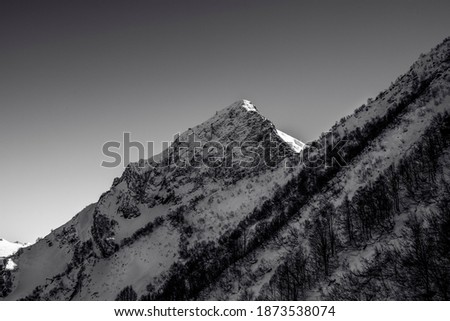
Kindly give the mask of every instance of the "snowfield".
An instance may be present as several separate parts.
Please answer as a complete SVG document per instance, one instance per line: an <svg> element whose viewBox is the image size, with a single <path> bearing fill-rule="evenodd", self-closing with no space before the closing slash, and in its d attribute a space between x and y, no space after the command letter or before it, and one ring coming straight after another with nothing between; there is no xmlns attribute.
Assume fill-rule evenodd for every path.
<svg viewBox="0 0 450 321"><path fill-rule="evenodd" d="M13 243L1 238L0 239L0 258L8 257L16 252L21 248L22 248L29 245L28 244L24 244L17 242Z"/></svg>

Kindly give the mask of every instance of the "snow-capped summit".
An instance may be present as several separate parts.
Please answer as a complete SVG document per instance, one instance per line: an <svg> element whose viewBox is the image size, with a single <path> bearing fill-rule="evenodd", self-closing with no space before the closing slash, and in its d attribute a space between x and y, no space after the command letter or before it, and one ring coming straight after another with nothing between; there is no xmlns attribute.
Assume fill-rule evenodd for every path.
<svg viewBox="0 0 450 321"><path fill-rule="evenodd" d="M194 134L196 138L201 140L203 143L207 141L216 141L225 144L232 142L260 142L265 136L270 135L280 143L285 143L296 153L300 152L304 145L303 143L277 129L273 123L261 114L257 108L251 101L244 99L240 99L227 107L219 111L209 119L197 126L190 128L179 136L179 141L187 141L189 135Z"/></svg>
<svg viewBox="0 0 450 321"><path fill-rule="evenodd" d="M222 110L223 111L228 111L232 109L243 108L248 111L258 112L257 108L253 104L250 100L244 99L239 99L227 107Z"/></svg>
<svg viewBox="0 0 450 321"><path fill-rule="evenodd" d="M180 135L179 140L183 141L187 140L187 136L193 134L203 142L210 141L216 141L221 143L225 143L231 140L243 141L248 140L248 136L252 136L258 131L266 130L263 123L269 124L274 127L272 123L259 113L256 107L248 100L244 99L241 99L215 113L212 117L200 124L189 129Z"/></svg>
<svg viewBox="0 0 450 321"><path fill-rule="evenodd" d="M251 101L246 99L241 99L235 102L227 108L233 109L231 108L243 108L248 111L254 112L258 112L257 108L253 105Z"/></svg>
<svg viewBox="0 0 450 321"><path fill-rule="evenodd" d="M252 111L257 112L257 110L255 106L248 100L243 99L242 102L241 106L247 110L248 111Z"/></svg>
<svg viewBox="0 0 450 321"><path fill-rule="evenodd" d="M289 135L278 129L276 129L275 132L279 138L280 138L291 147L294 152L299 153L300 153L303 148L304 148L305 144L299 140ZM243 108L247 111L252 112L258 112L258 109L253 105L251 101L245 99L241 99L230 106L236 107L234 106Z"/></svg>
<svg viewBox="0 0 450 321"><path fill-rule="evenodd" d="M191 143L192 139L202 147L209 143L220 144L225 150L232 145L239 147L243 145L251 145L255 147L264 147L269 141L284 150L285 154L296 154L300 153L305 144L277 129L273 123L261 114L257 108L251 101L245 99L241 99L218 111L211 117L199 125L189 128L180 134L176 135L174 142L169 149L160 154L153 157L152 160L170 159L172 161L177 161L178 159L171 151L175 150L181 146L186 147L186 143ZM155 166L143 160L137 163L129 164L128 169L139 174L146 172ZM192 157L192 155L183 151L183 157ZM238 159L238 152L234 157ZM209 156L215 156L210 153ZM162 163L167 164L164 160Z"/></svg>

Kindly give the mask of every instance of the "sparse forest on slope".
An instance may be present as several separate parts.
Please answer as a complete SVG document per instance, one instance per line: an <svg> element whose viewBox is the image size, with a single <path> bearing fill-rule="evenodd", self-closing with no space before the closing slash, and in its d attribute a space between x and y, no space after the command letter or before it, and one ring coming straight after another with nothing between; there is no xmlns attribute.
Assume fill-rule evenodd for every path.
<svg viewBox="0 0 450 321"><path fill-rule="evenodd" d="M265 235L263 244L227 269L216 283L205 290L201 297L219 299L260 299L285 300L333 298L326 295L329 288L335 289L333 299L339 291L338 280L343 271L358 265L358 260L371 255L380 237L386 234L392 235L394 226L398 229L402 229L402 215L393 215L392 206L398 211L409 211L401 207L407 201L401 189L406 187L410 192L436 194L435 184L417 186L418 180L407 182L408 188L399 183L401 176L396 171L417 165L418 161L405 157L416 148L433 145L425 162L431 162L429 158L434 157L432 164L436 163L448 137L445 133L447 113L450 106L448 95L450 91L450 61L449 38L427 55L423 55L411 68L408 73L401 77L386 91L357 110L352 116L343 119L323 138L328 138L333 135L336 139L342 138L350 142L340 150L349 166L325 168L305 168L278 193L271 201L278 205L277 212L281 213ZM441 144L426 143L434 137ZM431 169L427 168L427 175L436 170L435 164ZM285 215L288 208L296 208L289 215ZM361 195L368 195L371 199L364 199ZM384 177L390 181L385 183Z"/></svg>

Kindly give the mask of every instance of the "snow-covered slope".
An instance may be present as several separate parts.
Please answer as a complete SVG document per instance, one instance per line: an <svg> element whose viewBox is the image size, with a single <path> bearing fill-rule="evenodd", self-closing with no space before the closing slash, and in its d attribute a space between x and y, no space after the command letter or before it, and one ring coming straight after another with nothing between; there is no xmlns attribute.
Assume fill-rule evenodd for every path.
<svg viewBox="0 0 450 321"><path fill-rule="evenodd" d="M277 130L277 133L280 137L282 139L291 146L294 151L298 153L300 153L304 147L306 145L297 139L279 130Z"/></svg>
<svg viewBox="0 0 450 321"><path fill-rule="evenodd" d="M23 244L18 242L10 242L4 239L0 238L0 258L8 257L16 252L21 248L25 246L27 246L27 244Z"/></svg>
<svg viewBox="0 0 450 321"><path fill-rule="evenodd" d="M200 297L204 299L258 299L285 300L339 298L339 283L344 273L352 275L348 268L353 269L353 273L376 254L376 249L389 244L398 244L409 214L424 212L421 208L440 202L439 196L446 185L431 188L424 185L426 193L437 197L414 201L412 207L408 195L414 191L407 190L401 195L401 181L406 174L401 170L405 165L400 166L407 156L428 138L427 130L442 131L446 130L435 125L435 120L450 111L450 38L446 40L429 53L421 56L417 62L387 90L358 109L354 114L344 118L322 139L329 140L330 135L349 142L342 152L348 163L328 175L324 169L304 170L299 181L289 185L294 188L311 174L316 177L326 175L331 178L320 186L319 192L314 192L285 223L257 248L241 258L237 263L225 270L214 284L205 288ZM383 223L372 231L373 237L362 237L364 241L348 240L348 220L345 215L346 199L350 208L359 208L351 215L362 216L364 210L377 212L377 200L382 198L374 194L374 204L366 204L360 200L370 198L363 193L385 177L395 176L391 171L399 166L398 182L400 204L396 210L403 214L394 215L391 221ZM332 250L318 241L323 236L318 233L325 221L334 232L323 239L336 245ZM326 274L319 271L324 267L319 258L316 262L315 252L320 250L329 251L324 254L335 266L327 266ZM355 235L364 232L363 227L351 226ZM379 297L393 299L407 297L405 293L392 297ZM335 212L338 217L326 218L326 213ZM391 200L386 198L381 205L389 207ZM433 180L445 181L445 175ZM366 293L367 297L376 297L375 293ZM440 166L448 167L448 159ZM384 194L393 193L386 188ZM443 168L436 167L439 173ZM437 161L440 154L434 156ZM285 201L283 206L290 206ZM351 218L357 222L361 219Z"/></svg>

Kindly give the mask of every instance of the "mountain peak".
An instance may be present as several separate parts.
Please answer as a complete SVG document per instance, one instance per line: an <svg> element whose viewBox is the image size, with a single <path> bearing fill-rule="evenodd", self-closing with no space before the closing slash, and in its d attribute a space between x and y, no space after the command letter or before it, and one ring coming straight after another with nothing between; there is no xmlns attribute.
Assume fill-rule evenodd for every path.
<svg viewBox="0 0 450 321"><path fill-rule="evenodd" d="M219 111L211 118L197 126L191 128L180 136L184 140L188 134L196 133L197 137L203 140L216 140L222 142L239 141L237 142L248 141L259 141L265 134L272 133L290 146L294 152L298 153L303 149L304 144L295 138L290 136L279 130L276 127L271 121L262 115L251 101L246 99L240 99L227 107Z"/></svg>
<svg viewBox="0 0 450 321"><path fill-rule="evenodd" d="M244 138L253 131L259 130L263 127L263 123L271 123L259 113L256 107L248 99L240 99L228 106L216 112L212 117L196 126L190 128L179 136L181 141L185 140L189 134L195 134L197 138L203 141L217 140L221 142L233 140L239 140Z"/></svg>
<svg viewBox="0 0 450 321"><path fill-rule="evenodd" d="M239 99L232 104L218 112L220 114L229 112L232 110L238 110L243 109L250 112L255 112L259 113L258 109L253 104L250 100L244 99Z"/></svg>
<svg viewBox="0 0 450 321"><path fill-rule="evenodd" d="M245 109L245 110L254 112L258 112L257 108L252 104L250 100L245 99L241 99L237 101L231 106L237 105L235 106L240 107Z"/></svg>

